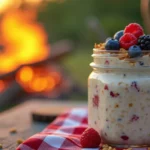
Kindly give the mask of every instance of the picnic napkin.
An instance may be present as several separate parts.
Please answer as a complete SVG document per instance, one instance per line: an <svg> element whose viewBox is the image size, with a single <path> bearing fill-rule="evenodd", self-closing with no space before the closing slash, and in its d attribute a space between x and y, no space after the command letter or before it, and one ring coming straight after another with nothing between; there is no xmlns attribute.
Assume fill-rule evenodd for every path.
<svg viewBox="0 0 150 150"><path fill-rule="evenodd" d="M80 141L80 137L82 133L87 127L87 109L81 108L75 108L63 114L58 117L48 126L41 132L34 135L21 144L17 149L18 150L85 150L81 148Z"/></svg>
<svg viewBox="0 0 150 150"><path fill-rule="evenodd" d="M80 137L83 132L87 127L87 109L81 108L75 108L63 114L58 117L48 126L41 132L34 135L18 146L17 150L99 150L99 148L81 148L80 141ZM149 148L132 148L132 150L149 150ZM116 150L122 150L120 149L122 148L118 149Z"/></svg>

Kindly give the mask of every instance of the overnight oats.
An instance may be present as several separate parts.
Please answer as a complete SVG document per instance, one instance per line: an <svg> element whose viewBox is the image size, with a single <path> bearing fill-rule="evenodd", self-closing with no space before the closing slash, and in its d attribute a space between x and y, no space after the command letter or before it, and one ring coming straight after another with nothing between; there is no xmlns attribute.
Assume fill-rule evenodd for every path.
<svg viewBox="0 0 150 150"><path fill-rule="evenodd" d="M95 44L95 48L93 50L93 57L94 61L90 65L92 66L93 70L89 77L88 84L88 106L89 112L88 119L89 127L95 129L99 134L101 138L102 143L111 145L116 146L123 146L121 147L130 146L146 146L150 145L150 35L145 35L142 28L139 24L133 23L128 25L125 29L120 31L115 34L114 38L107 39L105 43L99 44Z"/></svg>

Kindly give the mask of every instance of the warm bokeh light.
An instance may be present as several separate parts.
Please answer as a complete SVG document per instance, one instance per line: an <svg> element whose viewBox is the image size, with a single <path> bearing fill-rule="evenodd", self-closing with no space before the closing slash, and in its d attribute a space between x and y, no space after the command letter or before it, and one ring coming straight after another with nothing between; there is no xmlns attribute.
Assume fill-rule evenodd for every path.
<svg viewBox="0 0 150 150"><path fill-rule="evenodd" d="M30 82L33 78L34 73L31 67L23 67L19 72L20 75L17 77L20 78L21 81L24 82Z"/></svg>
<svg viewBox="0 0 150 150"><path fill-rule="evenodd" d="M62 79L62 75L53 68L45 67L33 67L25 66L18 71L16 75L16 81L26 90L24 91L31 92L46 92L54 90L54 89L57 85L61 83Z"/></svg>
<svg viewBox="0 0 150 150"><path fill-rule="evenodd" d="M59 73L57 72L51 72L50 75L50 79L52 76L54 80L55 78L55 83L58 84L60 83L61 79L61 77Z"/></svg>
<svg viewBox="0 0 150 150"><path fill-rule="evenodd" d="M36 92L41 92L45 90L47 88L48 84L47 80L44 78L39 77L35 77L31 83L29 85L31 89L32 90Z"/></svg>
<svg viewBox="0 0 150 150"><path fill-rule="evenodd" d="M1 23L1 37L5 48L3 53L0 53L0 58L1 62L0 69L0 74L7 73L14 70L23 64L29 64L41 61L45 59L49 56L49 48L47 42L47 37L46 33L43 28L43 26L37 23L35 19L36 19L35 15L36 15L34 11L29 11L17 10L15 11L6 13L3 17Z"/></svg>
<svg viewBox="0 0 150 150"><path fill-rule="evenodd" d="M55 78L50 76L47 78L49 85L48 83L47 91L51 91L53 88L54 90L54 88L56 85Z"/></svg>

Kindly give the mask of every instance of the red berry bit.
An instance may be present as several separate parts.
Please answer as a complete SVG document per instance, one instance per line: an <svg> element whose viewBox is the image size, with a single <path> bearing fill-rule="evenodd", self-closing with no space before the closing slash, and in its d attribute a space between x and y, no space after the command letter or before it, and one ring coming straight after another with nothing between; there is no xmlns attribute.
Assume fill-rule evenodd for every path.
<svg viewBox="0 0 150 150"><path fill-rule="evenodd" d="M120 46L125 49L128 50L129 47L137 44L138 40L137 39L134 35L130 33L127 33L125 34L120 38L119 43L120 41Z"/></svg>
<svg viewBox="0 0 150 150"><path fill-rule="evenodd" d="M130 121L131 122L133 122L139 120L139 116L135 115L133 115Z"/></svg>
<svg viewBox="0 0 150 150"><path fill-rule="evenodd" d="M93 107L98 107L99 105L99 96L97 95L96 94L93 98Z"/></svg>
<svg viewBox="0 0 150 150"><path fill-rule="evenodd" d="M125 141L126 141L130 138L128 136L124 135L120 137Z"/></svg>
<svg viewBox="0 0 150 150"><path fill-rule="evenodd" d="M109 61L107 59L105 62L105 65L109 65Z"/></svg>
<svg viewBox="0 0 150 150"><path fill-rule="evenodd" d="M105 85L104 88L105 90L109 90L108 85Z"/></svg>
<svg viewBox="0 0 150 150"><path fill-rule="evenodd" d="M101 139L99 133L92 128L87 128L82 134L80 140L81 146L84 148L98 148L101 142Z"/></svg>
<svg viewBox="0 0 150 150"><path fill-rule="evenodd" d="M133 23L129 24L129 25L125 27L124 33L129 33L133 34L136 38L138 38L144 34L143 28L138 24L136 23Z"/></svg>
<svg viewBox="0 0 150 150"><path fill-rule="evenodd" d="M117 93L114 93L112 90L110 93L111 98L112 97L117 97L121 94Z"/></svg>
<svg viewBox="0 0 150 150"><path fill-rule="evenodd" d="M139 92L140 92L140 88L138 86L136 81L134 81L131 83L131 87L134 88Z"/></svg>

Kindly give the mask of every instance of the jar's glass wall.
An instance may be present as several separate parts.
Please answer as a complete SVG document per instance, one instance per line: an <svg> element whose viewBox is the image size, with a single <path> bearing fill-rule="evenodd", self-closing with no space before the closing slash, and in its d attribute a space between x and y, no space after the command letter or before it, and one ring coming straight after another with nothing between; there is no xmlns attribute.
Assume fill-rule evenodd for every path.
<svg viewBox="0 0 150 150"><path fill-rule="evenodd" d="M133 60L123 60L118 57L118 55L112 57L112 54L99 54L95 53L94 56L94 62L91 64L94 70L90 75L88 81L88 98L89 120L89 126L92 127L98 131L104 143L109 144L126 146L127 145L148 145L150 142L150 134L149 130L150 122L150 69L149 65L147 61L149 59L149 55L145 55L141 58L135 59L133 65ZM139 65L139 61L143 60L146 65ZM110 62L106 64L105 62ZM147 58L147 60L144 59Z"/></svg>

